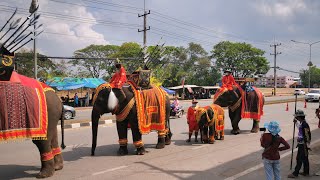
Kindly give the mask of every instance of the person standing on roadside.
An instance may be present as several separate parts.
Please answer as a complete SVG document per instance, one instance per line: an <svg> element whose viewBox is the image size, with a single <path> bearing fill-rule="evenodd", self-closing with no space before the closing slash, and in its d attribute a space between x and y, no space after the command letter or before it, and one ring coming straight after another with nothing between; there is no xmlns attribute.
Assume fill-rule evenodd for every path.
<svg viewBox="0 0 320 180"><path fill-rule="evenodd" d="M311 134L309 125L306 121L305 117L305 113L301 110L297 110L294 116L295 116L294 121L298 129L298 135L297 142L298 152L296 158L296 164L295 169L293 173L288 175L288 178L297 178L299 174L299 172L303 164L303 173L300 174L304 176L309 176L309 166L308 151L310 150ZM298 123L296 122L299 121Z"/></svg>
<svg viewBox="0 0 320 180"><path fill-rule="evenodd" d="M261 138L260 141L261 145L264 149L262 156L266 177L267 180L279 180L281 179L280 172L280 156L279 151L281 151L286 150L290 148L290 145L278 134L281 130L279 126L279 123L275 121L271 121L271 122L264 125L266 129L268 129L269 133L264 133ZM281 144L285 145L281 147L280 146Z"/></svg>

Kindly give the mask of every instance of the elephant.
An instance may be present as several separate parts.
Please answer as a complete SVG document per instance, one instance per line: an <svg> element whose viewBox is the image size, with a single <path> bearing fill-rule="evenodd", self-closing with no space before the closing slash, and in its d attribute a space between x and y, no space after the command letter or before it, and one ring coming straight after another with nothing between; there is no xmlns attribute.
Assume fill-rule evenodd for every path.
<svg viewBox="0 0 320 180"><path fill-rule="evenodd" d="M31 140L37 147L40 153L41 164L41 168L40 172L35 176L38 178L46 178L54 175L54 172L63 168L63 159L60 148L58 144L58 140L57 125L59 120L61 119L62 141L61 148L65 148L64 142L63 137L64 139L64 131L63 124L64 126L63 115L63 106L59 98L54 91L50 90L45 91L45 97L46 101L48 122L47 131L47 140ZM0 81L9 81L11 76L13 72L13 67L0 67ZM18 113L20 112L15 112Z"/></svg>
<svg viewBox="0 0 320 180"><path fill-rule="evenodd" d="M201 138L201 142L204 143L214 144L215 139L224 140L224 111L220 106L213 104L212 105L203 107L198 107L196 111L196 120L198 123L200 131Z"/></svg>
<svg viewBox="0 0 320 180"><path fill-rule="evenodd" d="M93 106L91 120L92 118L92 144L91 155L94 156L97 143L97 139L98 125L99 119L103 114L111 112L117 116L124 110L126 106L133 102L135 102L131 104L132 107L125 118L120 121L116 120L116 124L119 140L119 146L118 155L128 155L127 142L127 134L128 134L127 130L128 124L132 131L133 142L136 148L136 155L144 155L146 151L145 150L142 140L142 135L139 129L139 124L137 115L137 105L134 94L133 89L133 85L124 85L122 89L112 88L107 83L97 87ZM170 101L168 96L166 94L165 103L165 131L158 131L158 141L156 147L157 149L161 149L170 144L172 134L170 130L169 120L170 114ZM113 106L111 105L114 100L110 101L113 97L114 95L116 102ZM103 88L99 88L103 86Z"/></svg>
<svg viewBox="0 0 320 180"><path fill-rule="evenodd" d="M255 118L250 118L253 119L253 125L251 131L251 133L255 133L259 132L259 128L260 116L263 115L264 96L263 95L258 89L254 88L254 91L249 92L245 92L237 86L233 86L233 90L229 90L225 88L221 88L215 93L213 103L218 105L222 107L228 107L229 115L231 121L232 127L231 133L235 135L240 134L239 123L243 116L242 117L242 112L243 102L242 97L245 97L246 101L251 103L250 107L248 108L255 110L253 111L257 111ZM258 105L251 102L260 102L262 103Z"/></svg>

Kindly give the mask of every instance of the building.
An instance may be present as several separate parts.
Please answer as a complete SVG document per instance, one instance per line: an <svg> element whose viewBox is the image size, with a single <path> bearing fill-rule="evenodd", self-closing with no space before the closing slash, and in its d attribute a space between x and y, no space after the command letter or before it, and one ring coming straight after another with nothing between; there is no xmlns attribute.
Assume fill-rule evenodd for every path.
<svg viewBox="0 0 320 180"><path fill-rule="evenodd" d="M258 78L257 81L254 82L254 86L261 87L267 87L267 78L264 74L264 76Z"/></svg>
<svg viewBox="0 0 320 180"><path fill-rule="evenodd" d="M284 87L288 88L289 87L293 84L297 82L294 77L290 76L278 76L277 79L277 87L284 88ZM267 87L274 87L274 77L273 75L269 75L271 76L267 77Z"/></svg>

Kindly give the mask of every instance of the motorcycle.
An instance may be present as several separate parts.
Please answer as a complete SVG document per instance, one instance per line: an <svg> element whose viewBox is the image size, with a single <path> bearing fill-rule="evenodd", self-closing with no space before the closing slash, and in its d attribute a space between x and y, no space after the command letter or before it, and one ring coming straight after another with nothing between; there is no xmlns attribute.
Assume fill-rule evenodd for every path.
<svg viewBox="0 0 320 180"><path fill-rule="evenodd" d="M171 105L170 116L174 117L178 117L178 118L182 117L182 116L184 113L183 107L182 106L178 106L175 111L175 107L172 103Z"/></svg>

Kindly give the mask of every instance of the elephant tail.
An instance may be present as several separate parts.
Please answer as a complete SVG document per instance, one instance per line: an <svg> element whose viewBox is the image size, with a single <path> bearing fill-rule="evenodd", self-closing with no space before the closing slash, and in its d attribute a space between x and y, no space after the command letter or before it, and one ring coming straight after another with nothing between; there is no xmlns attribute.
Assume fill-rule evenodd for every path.
<svg viewBox="0 0 320 180"><path fill-rule="evenodd" d="M65 147L64 140L64 107L62 103L62 107L61 120L61 134L62 138L61 143L61 148L64 149L65 149L66 145Z"/></svg>
<svg viewBox="0 0 320 180"><path fill-rule="evenodd" d="M100 117L100 113L96 106L94 106L92 110L91 120L92 124L92 143L91 156L94 156L95 155L95 151L97 143L97 139L98 125Z"/></svg>

